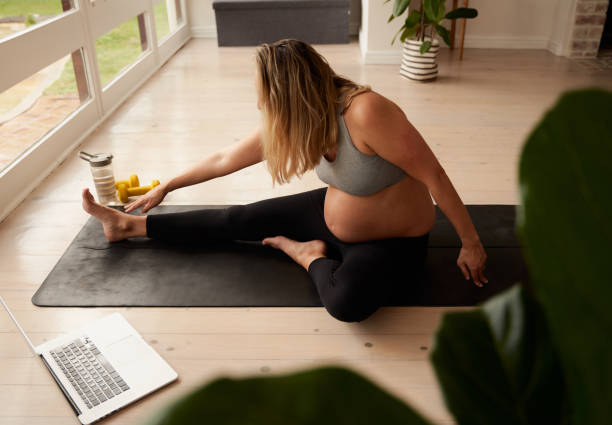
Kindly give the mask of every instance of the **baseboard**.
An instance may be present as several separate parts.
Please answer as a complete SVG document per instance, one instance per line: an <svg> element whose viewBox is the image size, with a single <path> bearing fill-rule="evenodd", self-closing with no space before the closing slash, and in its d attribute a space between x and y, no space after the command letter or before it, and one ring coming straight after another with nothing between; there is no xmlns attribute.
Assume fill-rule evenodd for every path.
<svg viewBox="0 0 612 425"><path fill-rule="evenodd" d="M393 64L395 65L400 64L402 54L401 50L397 49L391 50L369 50L364 53L362 51L362 59L364 64Z"/></svg>
<svg viewBox="0 0 612 425"><path fill-rule="evenodd" d="M567 52L568 53L561 43L551 40L549 40L548 45L547 47L550 52L558 56L567 56Z"/></svg>
<svg viewBox="0 0 612 425"><path fill-rule="evenodd" d="M191 26L191 36L194 38L217 38L217 34L216 25L203 25L201 26Z"/></svg>
<svg viewBox="0 0 612 425"><path fill-rule="evenodd" d="M551 41L546 38L520 37L500 37L478 36L465 36L464 48L480 48L503 49L547 49L553 51L554 54L561 54L555 52L563 50L555 46L555 51L551 50ZM385 50L368 50L364 51L365 43L360 43L362 51L362 59L364 64L400 64L401 60L401 50L400 43L396 41L398 45L396 48ZM446 48L447 46L442 41L441 47ZM455 47L459 44L456 38Z"/></svg>
<svg viewBox="0 0 612 425"><path fill-rule="evenodd" d="M464 48L487 48L510 49L548 49L549 39L545 37L534 37L512 36L465 36ZM455 41L455 45L458 46L458 37L456 36Z"/></svg>

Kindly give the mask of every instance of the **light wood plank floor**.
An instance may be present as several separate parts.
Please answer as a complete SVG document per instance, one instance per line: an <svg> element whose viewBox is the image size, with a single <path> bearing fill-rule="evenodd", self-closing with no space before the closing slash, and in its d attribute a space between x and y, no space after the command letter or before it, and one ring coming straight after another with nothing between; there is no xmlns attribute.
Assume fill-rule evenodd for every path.
<svg viewBox="0 0 612 425"><path fill-rule="evenodd" d="M438 424L454 423L445 408L428 359L434 332L442 314L450 308L383 308L364 323L346 324L334 320L321 308L36 308L29 300L88 217L80 208L80 188L92 185L87 165L77 157L76 149L0 226L0 290L35 344L109 313L119 310L178 372L181 381L105 420L109 424L135 424L170 400L223 373L237 376L281 373L321 364L342 364L354 368L413 405ZM440 76L435 83L420 84L400 78L397 66L365 66L360 64L358 44L318 46L337 72L367 84L399 104L430 145L450 177L465 204L518 204L517 164L524 138L547 109L565 89L589 86L612 87L611 72L592 69L544 51L466 49L463 63L454 60L445 49L440 60ZM79 147L89 152L112 152L115 156L115 176L119 179L136 172L144 183L156 178L165 181L207 154L243 138L260 120L255 106L253 48L217 48L215 40L195 39L188 43ZM0 319L0 424L76 424L76 418L39 359L33 356L3 310ZM169 194L167 204L213 204L244 203L323 186L313 172L284 186L274 188L262 164L199 186Z"/></svg>

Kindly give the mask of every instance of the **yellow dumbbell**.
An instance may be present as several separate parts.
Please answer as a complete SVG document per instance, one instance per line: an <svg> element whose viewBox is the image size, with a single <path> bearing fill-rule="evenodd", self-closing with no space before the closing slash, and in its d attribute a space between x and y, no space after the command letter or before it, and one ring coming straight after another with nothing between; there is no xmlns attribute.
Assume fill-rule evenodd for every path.
<svg viewBox="0 0 612 425"><path fill-rule="evenodd" d="M134 174L130 175L129 180L124 180L116 181L115 184L116 189L119 189L119 186L123 184L127 186L128 188L133 187L139 187L140 185L139 180L137 175Z"/></svg>
<svg viewBox="0 0 612 425"><path fill-rule="evenodd" d="M153 180L151 186L145 186L129 187L124 183L120 183L118 189L118 196L121 202L124 203L128 201L128 196L135 196L142 195L146 193L156 186L160 184L159 180Z"/></svg>

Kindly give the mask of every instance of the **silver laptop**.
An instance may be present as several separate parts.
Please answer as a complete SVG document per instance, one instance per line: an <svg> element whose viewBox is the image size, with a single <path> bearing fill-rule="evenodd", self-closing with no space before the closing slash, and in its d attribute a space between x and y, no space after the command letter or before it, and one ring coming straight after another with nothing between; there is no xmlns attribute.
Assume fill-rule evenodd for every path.
<svg viewBox="0 0 612 425"><path fill-rule="evenodd" d="M178 375L143 339L121 314L115 313L102 318L80 329L53 339L35 347L23 330L1 296L0 301L34 353L40 356L64 394L82 424L89 424L99 420L154 391L176 380Z"/></svg>

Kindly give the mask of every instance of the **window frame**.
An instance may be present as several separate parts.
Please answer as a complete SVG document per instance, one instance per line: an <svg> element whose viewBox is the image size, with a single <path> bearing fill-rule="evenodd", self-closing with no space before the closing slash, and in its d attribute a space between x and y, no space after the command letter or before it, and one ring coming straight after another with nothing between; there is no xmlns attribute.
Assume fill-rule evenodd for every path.
<svg viewBox="0 0 612 425"><path fill-rule="evenodd" d="M0 40L0 57L12 59L4 62L0 80L0 93L63 57L82 49L85 79L89 98L44 136L35 142L11 163L0 172L0 222L104 120L167 61L191 37L185 0L179 0L183 19L175 32L170 34L165 42L158 46L153 11L154 0L132 0L128 2L121 0L74 0L74 8L20 32L12 34ZM143 23L146 28L147 51L113 78L103 90L101 86L95 47L96 38L132 18L144 13ZM75 78L79 79L79 71L75 70Z"/></svg>

